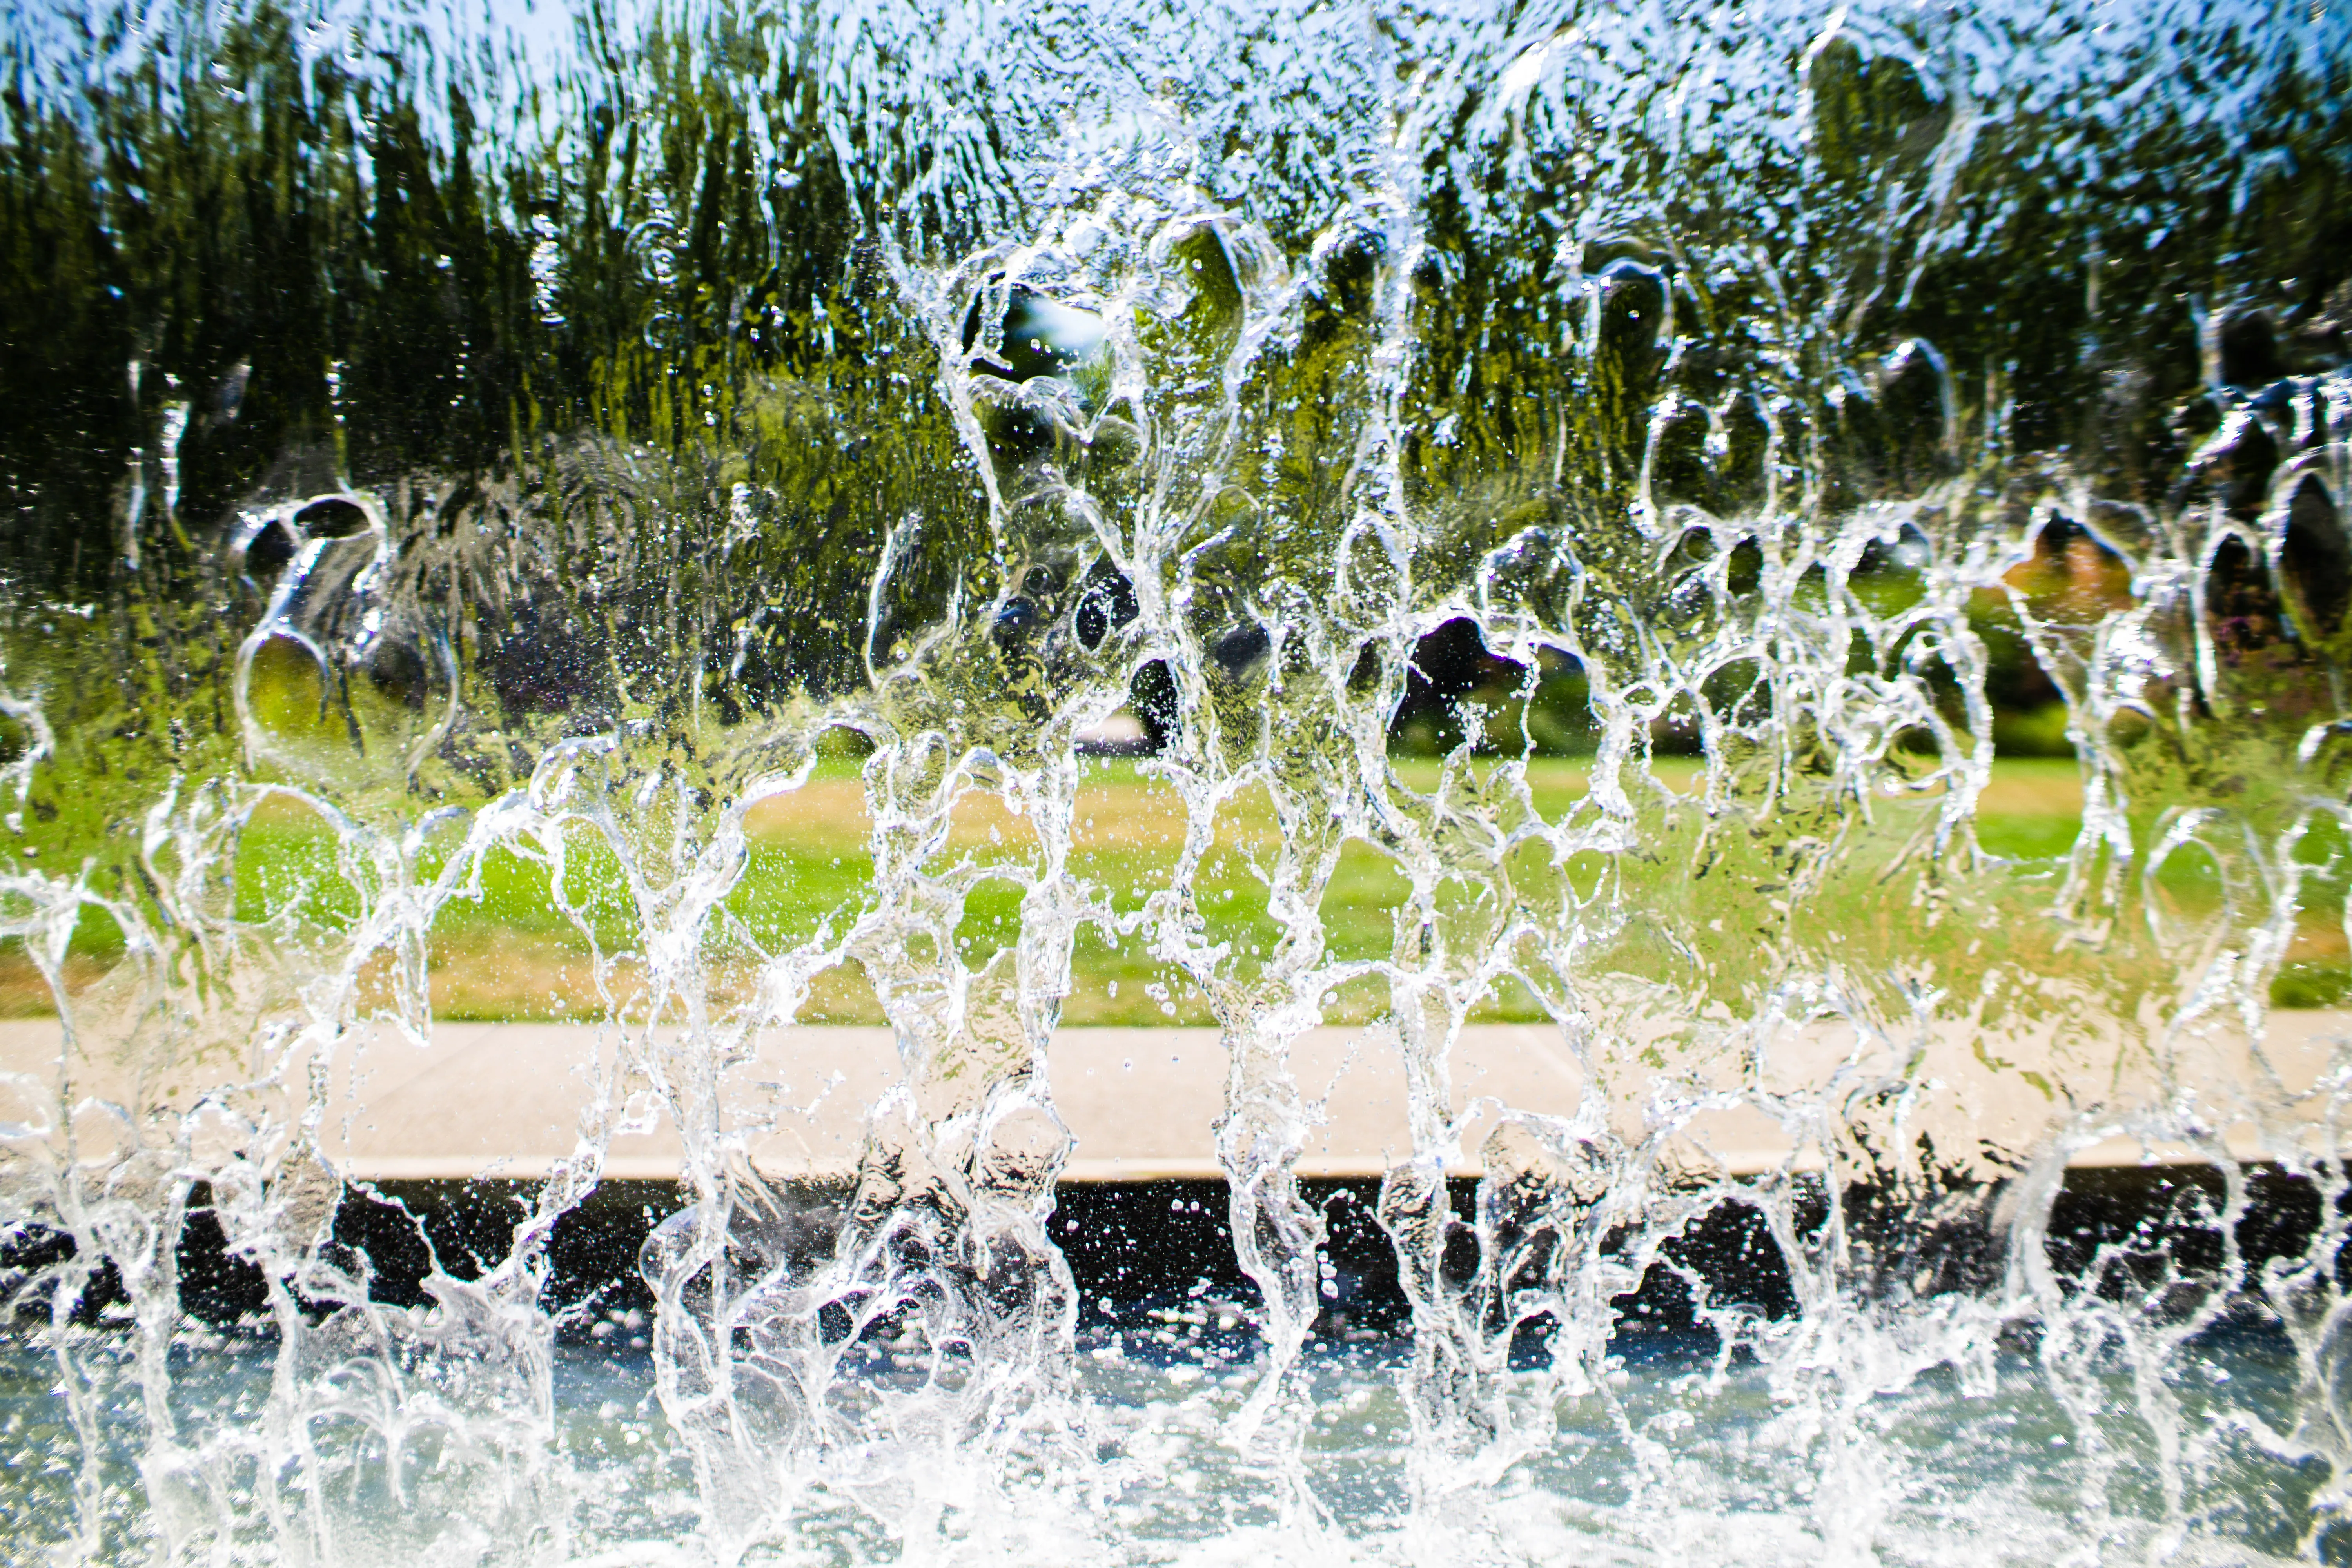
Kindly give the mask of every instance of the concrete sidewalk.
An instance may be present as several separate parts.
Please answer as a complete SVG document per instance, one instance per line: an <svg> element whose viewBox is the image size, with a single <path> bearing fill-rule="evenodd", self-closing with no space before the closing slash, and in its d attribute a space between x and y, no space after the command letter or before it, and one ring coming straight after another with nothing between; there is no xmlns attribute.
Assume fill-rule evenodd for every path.
<svg viewBox="0 0 2352 1568"><path fill-rule="evenodd" d="M613 1038L593 1026L442 1023L423 1049L385 1031L358 1041L331 1067L331 1098L321 1136L345 1173L368 1180L535 1176L573 1153L599 1063L614 1061ZM1057 1110L1077 1139L1064 1180L1119 1181L1219 1176L1213 1128L1223 1110L1228 1060L1213 1029L1067 1028L1050 1046L1048 1076ZM854 1165L870 1110L898 1078L894 1037L884 1028L801 1027L761 1034L756 1056L722 1074L720 1098L730 1125L763 1125L749 1144L755 1164L785 1175L843 1174ZM1936 1041L1925 1077L1945 1100L1945 1126L2011 1149L2035 1147L2063 1104L2042 1091L2094 1080L2106 1100L2132 1099L2121 1055L2046 1041L1979 1041L1957 1034ZM1299 1038L1289 1058L1301 1093L1322 1110L1296 1168L1309 1176L1374 1176L1411 1150L1403 1065L1391 1039L1360 1028L1326 1028ZM1474 1174L1491 1113L1476 1101L1565 1117L1579 1110L1584 1076L1559 1030L1547 1026L1475 1026L1464 1030L1451 1059L1454 1110L1466 1119L1452 1171ZM1852 1035L1817 1026L1781 1038L1763 1068L1728 1053L1703 1060L1719 1090L1819 1087L1857 1056ZM1755 1174L1789 1162L1797 1140L1759 1109L1701 1109L1684 1129L1696 1163ZM2352 1026L2352 1014L2311 1011L2272 1014L2265 1053L2287 1094L2308 1090ZM675 1179L681 1164L678 1135L649 1094L637 1099L642 1127L612 1139L604 1169L614 1177ZM18 1074L14 1097L37 1096L57 1072L60 1032L53 1020L0 1023L0 1068ZM2177 1060L2174 1082L2197 1082L2202 1105L2219 1105L2264 1070L2225 1036ZM2109 1138L2074 1154L2075 1165L2138 1163L2152 1153L2133 1138ZM1619 1128L1641 1128L1649 1111L1625 1097L1646 1089L1644 1073L1619 1070L1612 1115ZM110 1098L105 1062L76 1065L76 1097ZM2250 1156L2261 1148L2250 1123L2225 1125L2230 1147ZM2191 1158L2190 1150L2157 1148L2158 1161ZM1862 1068L1883 1075L1890 1065L1863 1053Z"/></svg>

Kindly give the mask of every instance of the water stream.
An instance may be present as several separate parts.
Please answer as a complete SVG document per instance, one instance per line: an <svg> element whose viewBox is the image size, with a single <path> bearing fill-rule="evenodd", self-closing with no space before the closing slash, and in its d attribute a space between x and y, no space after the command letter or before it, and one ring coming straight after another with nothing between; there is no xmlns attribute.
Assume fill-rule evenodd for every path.
<svg viewBox="0 0 2352 1568"><path fill-rule="evenodd" d="M2352 20L2329 4L1197 5L184 5L29 7L0 32L0 924L9 1008L59 1024L0 1073L0 1557L29 1563L2231 1563L2346 1560L2345 1050L2273 1051L2273 1005L2344 988L2352 464ZM1097 970L1219 1032L1226 1289L1096 1302L1074 1273L1055 1179L1074 1152L1045 1048ZM599 1033L576 1140L467 1257L435 1246L421 1197L349 1163L372 1069L432 1037L436 994L485 952ZM1410 1106L1363 1222L1392 1247L1395 1310L1378 1332L1336 1333L1335 1207L1295 1169L1325 1106L1291 1047L1330 1021L1402 1066ZM827 1016L887 1022L898 1056L850 1173L823 1185L758 1156L809 1092L760 1078L761 1032ZM588 1291L550 1260L608 1183L611 1142L663 1122L686 1150L677 1200ZM1979 804L2032 724L2080 770L2080 833L2024 847L1979 833ZM1576 1068L1577 1104L1498 1105L1452 1070L1465 1026L1537 1019ZM855 863L769 870L765 822L836 785L863 801ZM2069 1161L2121 1139L2158 1173L2094 1216ZM1725 1111L1760 1114L1790 1152L1759 1172L1704 1135ZM1157 858L1100 847L1141 788L1174 826ZM1341 917L1373 873L1390 879L1373 938Z"/></svg>

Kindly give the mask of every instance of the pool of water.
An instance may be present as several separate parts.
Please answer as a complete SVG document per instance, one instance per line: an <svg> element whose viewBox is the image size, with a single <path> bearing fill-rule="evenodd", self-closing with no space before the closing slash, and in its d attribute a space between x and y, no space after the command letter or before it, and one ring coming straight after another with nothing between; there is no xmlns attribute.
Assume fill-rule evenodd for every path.
<svg viewBox="0 0 2352 1568"><path fill-rule="evenodd" d="M162 1405L150 1403L138 1335L100 1312L41 1335L22 1316L0 1374L0 1446L11 1458L0 1506L14 1552L140 1563L168 1540L183 1560L378 1563L2253 1563L2339 1559L2326 1456L2328 1352L2309 1360L2260 1292L2096 1289L2084 1262L2169 1231L2173 1263L2190 1256L2179 1194L2211 1186L2186 1170L2082 1173L2054 1207L2048 1257L2076 1292L2050 1320L2021 1310L1992 1321L1969 1294L1809 1313L1755 1212L1732 1206L1612 1304L1596 1344L1543 1316L1486 1347L1488 1363L1433 1376L1363 1182L1312 1188L1329 1217L1326 1304L1298 1363L1269 1381L1260 1300L1234 1262L1218 1183L1066 1187L1055 1215L1076 1286L1071 1357L1045 1400L993 1404L968 1350L934 1351L913 1318L829 1336L834 1352L796 1429L740 1432L755 1501L672 1421L656 1366L657 1307L640 1281L593 1272L597 1261L633 1255L677 1208L675 1189L624 1186L571 1216L536 1313L510 1323L502 1353L452 1331L466 1303L402 1266L396 1237L457 1258L468 1228L518 1203L515 1184L414 1185L395 1195L426 1223L395 1226L381 1203L345 1213L344 1243L384 1259L373 1309L305 1304L310 1332L289 1364L262 1299L215 1285L213 1326L192 1318L168 1345ZM2318 1213L2307 1184L2270 1176L2233 1233L2256 1271L2300 1259ZM230 1260L191 1247L179 1260L191 1279L229 1275ZM100 1540L74 1542L87 1492L109 1501ZM732 1419L774 1421L774 1405L739 1388ZM85 1393L84 1427L62 1394L67 1377Z"/></svg>
<svg viewBox="0 0 2352 1568"><path fill-rule="evenodd" d="M1400 1384L1411 1342L1389 1336L1318 1352L1285 1391L1287 1447L1237 1438L1234 1423L1257 1385L1247 1339L1216 1334L1214 1310L1162 1330L1101 1331L1083 1336L1063 1433L984 1479L919 1428L775 1481L793 1493L741 1562L850 1563L905 1561L910 1534L934 1560L1014 1563L2243 1563L2308 1561L2325 1478L2284 1439L2300 1415L2296 1359L2277 1333L2237 1326L2206 1334L2177 1365L2168 1434L2147 1422L2131 1370L2109 1356L2058 1373L2021 1345L1963 1377L1946 1367L1821 1397L1686 1336L1627 1336L1592 1391L1570 1395L1533 1368L1497 1391L1536 1438L1517 1463L1450 1467L1415 1447ZM297 1528L268 1524L258 1474L221 1453L223 1436L260 1418L277 1365L270 1345L190 1342L175 1357L175 1416L214 1447L206 1461L241 1560L277 1561L291 1537L310 1537L336 1563L704 1563L712 1556L690 1453L676 1442L657 1401L650 1355L625 1343L562 1344L551 1361L551 1401L525 1458L486 1467L464 1452L485 1436L421 1419L392 1431L373 1424L359 1387L341 1409L313 1409L300 1462L284 1467L278 1506L301 1515ZM14 1554L67 1534L81 1466L79 1440L55 1394L53 1360L18 1348L0 1366L0 1435L12 1458L0 1501ZM153 1459L129 1370L111 1367L100 1463L125 1478ZM147 1561L157 1521L129 1513L98 1561ZM484 1489L504 1487L528 1512L527 1538L504 1528ZM889 1398L886 1369L865 1383L862 1397ZM85 1364L120 1352L96 1342L78 1347Z"/></svg>

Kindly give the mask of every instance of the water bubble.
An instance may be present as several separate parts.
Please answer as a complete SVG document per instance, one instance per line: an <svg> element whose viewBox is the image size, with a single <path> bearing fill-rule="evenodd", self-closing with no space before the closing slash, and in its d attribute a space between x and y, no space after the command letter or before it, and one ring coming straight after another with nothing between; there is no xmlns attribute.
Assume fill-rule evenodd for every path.
<svg viewBox="0 0 2352 1568"><path fill-rule="evenodd" d="M1272 651L1272 637L1264 626L1254 622L1238 625L1222 633L1213 644L1210 654L1217 668L1228 679L1236 682L1247 681L1262 672Z"/></svg>

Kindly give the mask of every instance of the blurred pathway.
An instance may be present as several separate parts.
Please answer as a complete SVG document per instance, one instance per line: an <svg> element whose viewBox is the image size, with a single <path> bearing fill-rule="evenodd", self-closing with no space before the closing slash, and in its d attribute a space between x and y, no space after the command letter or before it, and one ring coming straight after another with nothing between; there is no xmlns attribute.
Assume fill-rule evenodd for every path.
<svg viewBox="0 0 2352 1568"><path fill-rule="evenodd" d="M1909 1081L1920 1087L1913 1125L1950 1162L1994 1149L2032 1148L2067 1121L2065 1093L2090 1104L2084 1086L2155 1079L2147 1051L2100 1047L1939 1033L1907 1079L1884 1042L1857 1048L1852 1032L1818 1026L1785 1034L1768 1053L1664 1048L1677 1075L1619 1073L1634 1092L1702 1105L1665 1158L1670 1173L1751 1173L1821 1162L1805 1127L1787 1130L1749 1100L1755 1090ZM336 1102L321 1131L328 1152L349 1175L381 1179L536 1175L577 1150L596 1060L611 1060L613 1041L594 1026L443 1023L424 1049L387 1033L363 1039L333 1064ZM1213 1126L1223 1109L1228 1061L1213 1029L1065 1028L1048 1057L1055 1104L1078 1141L1063 1179L1097 1182L1217 1176ZM886 1028L802 1027L762 1034L757 1055L720 1076L730 1124L769 1123L749 1146L755 1164L781 1174L839 1174L853 1164L867 1114L897 1077L897 1051ZM1307 1129L1297 1167L1302 1175L1373 1175L1409 1151L1403 1066L1392 1037L1359 1027L1314 1030L1292 1047L1298 1090L1319 1114ZM1453 1101L1462 1127L1448 1169L1475 1173L1496 1104L1566 1118L1579 1113L1584 1077L1559 1030L1545 1026L1475 1026L1464 1030L1452 1059ZM2265 1055L2279 1092L2304 1095L2312 1109L2293 1118L2315 1138L2335 1110L2313 1087L2352 1024L2352 1013L2284 1010L2271 1015ZM2232 1121L2231 1098L2267 1075L2241 1041L2222 1036L2176 1051L2174 1081L2193 1083L2218 1134L2242 1157L2259 1152L2250 1123ZM35 1019L0 1024L0 1068L16 1075L1 1121L26 1125L58 1069L58 1026ZM650 1095L639 1093L640 1126L613 1138L604 1169L612 1177L675 1178L681 1145ZM2074 1165L2137 1163L2152 1152L2092 1120L2074 1128ZM1622 1098L1590 1108L1627 1136L1681 1110ZM128 1077L121 1063L74 1063L77 1098L120 1099ZM2195 1157L2193 1150L2163 1146L2151 1152L2166 1163ZM1691 1062L1713 1076L1693 1084Z"/></svg>

